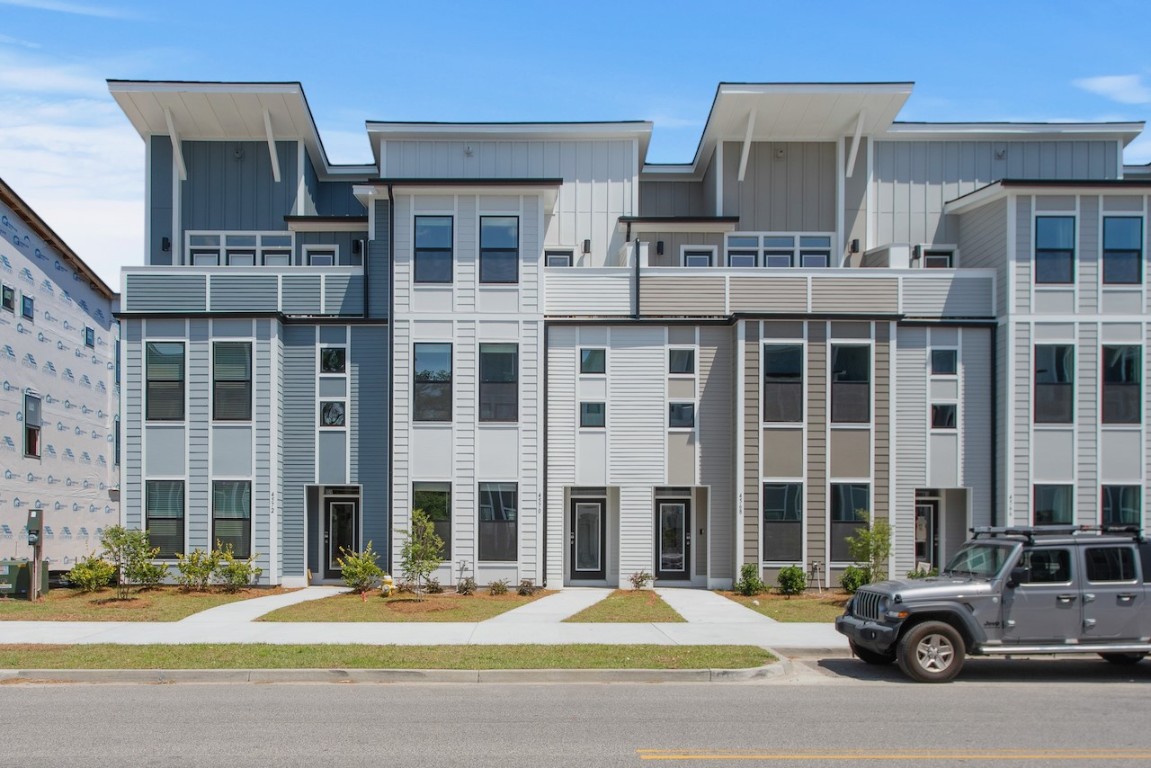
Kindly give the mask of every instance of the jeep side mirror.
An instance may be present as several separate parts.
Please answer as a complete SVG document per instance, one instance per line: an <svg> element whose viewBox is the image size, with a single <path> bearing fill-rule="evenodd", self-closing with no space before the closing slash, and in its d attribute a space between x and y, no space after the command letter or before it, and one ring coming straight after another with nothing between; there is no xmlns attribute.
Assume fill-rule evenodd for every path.
<svg viewBox="0 0 1151 768"><path fill-rule="evenodd" d="M1015 588L1021 584L1030 582L1030 568L1023 566L1018 566L1011 569L1010 575L1006 585L1009 588Z"/></svg>

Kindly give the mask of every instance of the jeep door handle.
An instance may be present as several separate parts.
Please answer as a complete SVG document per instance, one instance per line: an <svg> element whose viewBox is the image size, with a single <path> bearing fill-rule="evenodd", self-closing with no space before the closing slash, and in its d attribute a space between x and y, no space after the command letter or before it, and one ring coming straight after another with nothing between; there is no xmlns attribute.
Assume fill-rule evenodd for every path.
<svg viewBox="0 0 1151 768"><path fill-rule="evenodd" d="M1057 596L1057 600L1061 603L1068 604L1074 601L1078 596L1074 594L1061 594Z"/></svg>
<svg viewBox="0 0 1151 768"><path fill-rule="evenodd" d="M1118 602L1125 603L1132 602L1135 598L1137 594L1131 593L1118 593L1117 598Z"/></svg>

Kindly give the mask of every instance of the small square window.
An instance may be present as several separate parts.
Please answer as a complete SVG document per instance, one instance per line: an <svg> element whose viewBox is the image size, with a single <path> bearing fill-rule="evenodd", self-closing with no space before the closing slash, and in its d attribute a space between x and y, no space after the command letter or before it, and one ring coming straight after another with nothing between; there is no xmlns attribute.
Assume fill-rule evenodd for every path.
<svg viewBox="0 0 1151 768"><path fill-rule="evenodd" d="M801 266L804 268L828 268L830 265L830 254L826 252L801 252Z"/></svg>
<svg viewBox="0 0 1151 768"><path fill-rule="evenodd" d="M26 295L22 295L21 312L23 318L29 320L34 320L34 298Z"/></svg>
<svg viewBox="0 0 1151 768"><path fill-rule="evenodd" d="M346 424L346 404L342 401L325 401L320 403L320 427L344 427Z"/></svg>
<svg viewBox="0 0 1151 768"><path fill-rule="evenodd" d="M580 350L580 374L602 374L606 373L606 350L601 348L585 348Z"/></svg>
<svg viewBox="0 0 1151 768"><path fill-rule="evenodd" d="M669 403L669 428L694 428L695 424L695 403Z"/></svg>
<svg viewBox="0 0 1151 768"><path fill-rule="evenodd" d="M86 347L94 348L95 342L95 330L91 327L86 327L84 334L84 343Z"/></svg>
<svg viewBox="0 0 1151 768"><path fill-rule="evenodd" d="M0 305L3 309L14 313L15 307L15 289L7 285L2 285L2 300L0 300Z"/></svg>
<svg viewBox="0 0 1151 768"><path fill-rule="evenodd" d="M582 402L580 405L580 428L605 428L606 407L604 402Z"/></svg>
<svg viewBox="0 0 1151 768"><path fill-rule="evenodd" d="M931 351L931 374L935 376L952 376L957 374L957 350L951 349L935 349Z"/></svg>
<svg viewBox="0 0 1151 768"><path fill-rule="evenodd" d="M326 347L320 349L320 372L326 374L342 374L346 372L346 348L342 347Z"/></svg>
<svg viewBox="0 0 1151 768"><path fill-rule="evenodd" d="M191 254L191 262L193 266L219 266L219 252L214 250L208 251L201 251L193 250Z"/></svg>
<svg viewBox="0 0 1151 768"><path fill-rule="evenodd" d="M307 262L309 266L334 266L336 262L336 254L334 250L328 250L315 250L307 252Z"/></svg>
<svg viewBox="0 0 1151 768"><path fill-rule="evenodd" d="M291 262L291 256L289 252L285 251L265 251L262 256L264 266L275 267L289 266Z"/></svg>
<svg viewBox="0 0 1151 768"><path fill-rule="evenodd" d="M957 428L956 423L957 408L956 404L933 404L931 407L932 429L938 429L953 430Z"/></svg>
<svg viewBox="0 0 1151 768"><path fill-rule="evenodd" d="M711 267L713 264L713 252L710 250L685 250L683 255L684 267Z"/></svg>
<svg viewBox="0 0 1151 768"><path fill-rule="evenodd" d="M695 371L695 364L694 349L669 349L669 374L681 374L694 375Z"/></svg>
<svg viewBox="0 0 1151 768"><path fill-rule="evenodd" d="M949 269L953 267L953 252L949 250L926 250L923 255L923 268L938 268Z"/></svg>
<svg viewBox="0 0 1151 768"><path fill-rule="evenodd" d="M573 252L569 250L561 251L545 251L545 266L550 267L573 267Z"/></svg>

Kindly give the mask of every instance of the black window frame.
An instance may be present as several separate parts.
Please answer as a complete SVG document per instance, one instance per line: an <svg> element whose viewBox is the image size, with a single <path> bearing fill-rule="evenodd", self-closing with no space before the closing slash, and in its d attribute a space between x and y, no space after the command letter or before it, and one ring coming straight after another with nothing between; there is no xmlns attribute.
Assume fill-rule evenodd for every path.
<svg viewBox="0 0 1151 768"><path fill-rule="evenodd" d="M1106 344L1101 347L1100 369L1101 373L1100 412L1101 423L1139 425L1142 421L1142 409L1143 387L1142 382L1143 348L1136 344L1126 344L1120 345ZM1115 356L1115 362L1110 361L1111 356Z"/></svg>
<svg viewBox="0 0 1151 768"><path fill-rule="evenodd" d="M478 282L482 285L519 285L520 237L520 217L516 215L486 215L480 217L479 250L479 269ZM515 245L513 249L506 245L494 246L485 243L486 223L495 220L514 221ZM505 275L498 276L487 273L497 271L497 265L501 264L508 259L514 268L514 277L508 280Z"/></svg>
<svg viewBox="0 0 1151 768"><path fill-rule="evenodd" d="M802 423L804 418L804 380L806 359L804 345L800 343L764 343L762 352L763 364L763 423ZM789 371L790 366L782 364L784 356L798 354L798 369ZM778 361L778 366L772 363Z"/></svg>
<svg viewBox="0 0 1151 768"><path fill-rule="evenodd" d="M43 419L42 415L43 399L37 394L25 392L23 398L23 406L22 417L24 428L24 436L23 455L27 458L42 458L42 429Z"/></svg>
<svg viewBox="0 0 1151 768"><path fill-rule="evenodd" d="M246 559L252 556L252 485L251 480L214 479L212 483L212 545L224 549L231 544L234 557L241 559ZM238 526L239 534L221 534L219 528L220 521L245 521ZM240 508L228 507L221 508L220 502L223 497L232 501L239 500L241 504ZM233 489L232 493L221 493L221 489L227 486Z"/></svg>
<svg viewBox="0 0 1151 768"><path fill-rule="evenodd" d="M579 425L581 429L601 429L606 428L606 403L602 401L580 401ZM594 406L598 406L598 411L592 407Z"/></svg>
<svg viewBox="0 0 1151 768"><path fill-rule="evenodd" d="M1103 216L1102 281L1104 285L1129 286L1140 286L1143 281L1143 264L1144 220L1142 216ZM1138 248L1108 248L1108 222L1114 220L1126 220L1138 222L1139 226L1137 241ZM1134 276L1113 274L1123 271L1120 267L1128 266L1134 264ZM1115 264L1118 258L1124 258L1123 264ZM1114 265L1109 270L1109 264Z"/></svg>
<svg viewBox="0 0 1151 768"><path fill-rule="evenodd" d="M0 309L6 310L15 314L15 305L16 291L14 287L6 284L0 284Z"/></svg>
<svg viewBox="0 0 1151 768"><path fill-rule="evenodd" d="M693 430L696 426L696 403L693 401L673 401L668 403L668 430ZM690 419L684 418L689 415Z"/></svg>
<svg viewBox="0 0 1151 768"><path fill-rule="evenodd" d="M213 411L213 421L251 421L253 416L253 354L252 343L247 341L214 341L212 353ZM221 361L221 351L235 350L243 353L244 359L241 371L237 365L238 359Z"/></svg>
<svg viewBox="0 0 1151 768"><path fill-rule="evenodd" d="M831 483L829 487L829 497L830 557L833 562L852 562L846 539L869 526L871 515L871 485L867 483ZM864 506L858 506L859 494L863 494ZM844 503L850 501L850 508Z"/></svg>
<svg viewBox="0 0 1151 768"><path fill-rule="evenodd" d="M412 422L433 423L451 422L453 418L454 345L447 342L418 342L413 344L412 354L413 370ZM419 363L421 348L446 348L448 366L446 379L442 378L443 370L420 370ZM444 350L426 349L428 353L442 354ZM446 403L446 413L443 406L435 405L443 399Z"/></svg>
<svg viewBox="0 0 1151 768"><path fill-rule="evenodd" d="M575 261L574 250L570 249L550 249L545 251L544 263L545 267L569 268L574 266ZM554 263L552 262L560 260L566 261L566 263Z"/></svg>
<svg viewBox="0 0 1151 768"><path fill-rule="evenodd" d="M668 374L675 376L696 376L696 351L694 347L670 347L668 350ZM678 367L682 368L685 352L690 366L688 370L676 370L677 366L677 355L679 358L679 363Z"/></svg>
<svg viewBox="0 0 1151 768"><path fill-rule="evenodd" d="M1142 498L1144 491L1142 485L1132 484L1102 484L1100 498L1100 523L1105 526L1121 526L1134 525L1142 527ZM1125 510L1134 509L1134 519L1125 519Z"/></svg>
<svg viewBox="0 0 1151 768"><path fill-rule="evenodd" d="M870 344L843 343L833 343L831 347L830 388L831 424L867 424L871 422L872 410L871 404L872 392L872 348ZM849 351L861 350L867 355L865 379L844 378L848 375L854 375L850 369L837 370L839 354ZM859 393L866 392L863 402L864 412L859 412Z"/></svg>
<svg viewBox="0 0 1151 768"><path fill-rule="evenodd" d="M177 554L185 553L186 535L185 531L186 507L186 488L183 480L165 479L151 479L145 481L145 528L148 532L150 545L159 548L157 559L175 559ZM179 515L154 515L153 501L161 487L168 488L170 497L172 491L178 490L179 508ZM167 534L157 534L153 521L179 521L170 527L176 532Z"/></svg>
<svg viewBox="0 0 1151 768"><path fill-rule="evenodd" d="M600 347L580 347L580 375L606 375L607 359L606 348ZM587 353L593 353L600 352L602 364L597 371L594 367L589 367L589 357Z"/></svg>
<svg viewBox="0 0 1151 768"><path fill-rule="evenodd" d="M342 375L347 373L347 347L340 345L326 345L319 348L319 371L321 375Z"/></svg>
<svg viewBox="0 0 1151 768"><path fill-rule="evenodd" d="M318 245L314 246L305 246L306 251L305 260L307 266L317 266L322 267L339 265L338 247L333 245ZM324 262L330 258L329 264Z"/></svg>
<svg viewBox="0 0 1151 768"><path fill-rule="evenodd" d="M84 346L88 348L94 348L95 344L95 329L89 326L85 326L84 333Z"/></svg>
<svg viewBox="0 0 1151 768"><path fill-rule="evenodd" d="M412 488L411 510L422 510L431 521L435 532L443 540L442 560L450 562L452 557L452 487L451 482L435 481L413 481ZM425 502L439 496L443 496L443 503L429 504Z"/></svg>
<svg viewBox="0 0 1151 768"><path fill-rule="evenodd" d="M186 416L186 387L187 367L186 344L181 341L147 341L145 345L145 419L150 422L161 421L184 421ZM152 352L160 353L158 345L180 347L179 378L159 377L153 374L153 362L159 364L159 360L153 361ZM174 406L178 394L178 414L174 408L168 414L152 410L164 399L156 397L161 393L168 393Z"/></svg>
<svg viewBox="0 0 1151 768"><path fill-rule="evenodd" d="M34 322L35 316L35 298L21 292L21 317L26 320Z"/></svg>
<svg viewBox="0 0 1151 768"><path fill-rule="evenodd" d="M412 280L413 284L450 285L454 282L454 216L441 214L434 215L417 215L413 217L412 242ZM420 222L424 219L438 219L447 221L450 246L420 244ZM443 270L443 261L447 264L447 275L446 279L434 271L433 267ZM433 272L433 276L421 276L421 272ZM427 265L421 269L421 263Z"/></svg>
<svg viewBox="0 0 1151 768"><path fill-rule="evenodd" d="M940 430L953 431L958 429L958 403L933 403L931 406L931 429L936 430Z"/></svg>
<svg viewBox="0 0 1151 768"><path fill-rule="evenodd" d="M931 376L958 376L958 350L954 348L933 348L930 352ZM942 364L949 359L950 365ZM941 364L937 367L938 360Z"/></svg>
<svg viewBox="0 0 1151 768"><path fill-rule="evenodd" d="M518 482L479 482L478 486L477 507L477 553L479 562L518 562Z"/></svg>
<svg viewBox="0 0 1151 768"><path fill-rule="evenodd" d="M1084 578L1087 583L1102 584L1136 583L1138 578L1137 560L1135 550L1130 544L1090 546L1083 548L1083 560L1085 568Z"/></svg>
<svg viewBox="0 0 1151 768"><path fill-rule="evenodd" d="M714 266L716 253L715 248L690 248L684 247L682 254L682 266L692 268L710 268ZM706 256L707 263L703 265L693 265L689 262L693 259L701 256Z"/></svg>
<svg viewBox="0 0 1151 768"><path fill-rule="evenodd" d="M1036 344L1033 348L1033 385L1034 389L1033 424L1074 424L1076 361L1075 344L1055 344ZM1040 381L1040 375L1058 380L1052 381ZM1049 354L1051 357L1050 361L1040 359ZM1070 352L1070 365L1066 360Z"/></svg>
<svg viewBox="0 0 1151 768"><path fill-rule="evenodd" d="M922 268L929 269L952 269L955 265L955 254L954 250L945 248L929 248L922 251ZM945 258L946 263L941 265L930 263L931 261Z"/></svg>
<svg viewBox="0 0 1151 768"><path fill-rule="evenodd" d="M1033 229L1034 239L1034 284L1039 285L1075 285L1075 277L1077 224L1075 215L1037 215ZM1051 247L1041 242L1041 222L1067 220L1071 222L1071 234L1070 247ZM1060 272L1053 278L1043 272L1057 267Z"/></svg>
<svg viewBox="0 0 1151 768"><path fill-rule="evenodd" d="M780 562L797 563L803 561L803 482L764 482L762 488L763 503L762 508L762 559L766 562ZM768 502L770 497L782 494L782 505Z"/></svg>
<svg viewBox="0 0 1151 768"><path fill-rule="evenodd" d="M478 421L493 423L517 423L519 419L518 409L519 399L519 343L498 342L498 343L479 343L479 368ZM510 354L514 359L513 374L509 380L505 373L494 368L489 356ZM498 395L504 392L511 392L510 402L505 402L506 398Z"/></svg>
<svg viewBox="0 0 1151 768"><path fill-rule="evenodd" d="M1075 485L1063 483L1033 484L1032 491L1032 513L1033 525L1039 526L1046 525L1072 525L1075 520ZM1059 512L1054 507L1054 502L1064 499L1067 503L1066 519L1060 519L1055 515ZM1045 497L1042 504L1044 517L1040 517L1041 496ZM1047 512L1048 507L1052 508L1049 516Z"/></svg>

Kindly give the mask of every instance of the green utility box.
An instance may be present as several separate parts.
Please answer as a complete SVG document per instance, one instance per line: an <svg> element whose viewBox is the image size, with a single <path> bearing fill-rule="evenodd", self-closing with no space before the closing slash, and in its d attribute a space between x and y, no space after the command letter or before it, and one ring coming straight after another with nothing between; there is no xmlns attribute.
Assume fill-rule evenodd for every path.
<svg viewBox="0 0 1151 768"><path fill-rule="evenodd" d="M32 578L33 561L25 559L12 559L10 560L0 560L0 598L19 596L25 597L29 595ZM40 571L40 595L46 595L48 591L49 573L49 565L47 561L43 561Z"/></svg>

